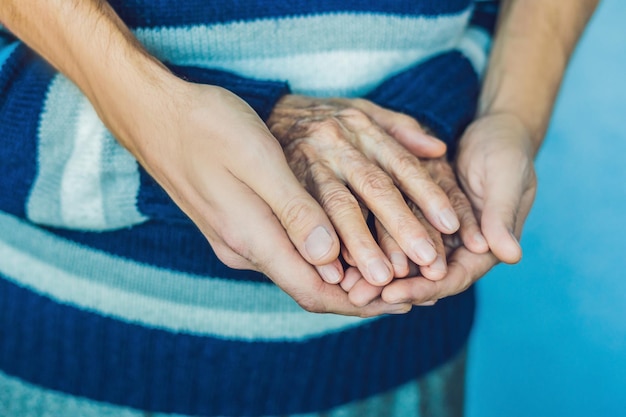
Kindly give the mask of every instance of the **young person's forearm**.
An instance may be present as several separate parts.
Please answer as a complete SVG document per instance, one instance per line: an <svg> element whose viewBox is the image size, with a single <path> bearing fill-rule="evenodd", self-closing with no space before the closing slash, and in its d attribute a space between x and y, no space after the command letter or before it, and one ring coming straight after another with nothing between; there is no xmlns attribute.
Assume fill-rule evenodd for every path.
<svg viewBox="0 0 626 417"><path fill-rule="evenodd" d="M479 107L479 116L497 113L509 113L518 117L528 128L532 137L536 153L547 129L554 102L567 64L578 39L594 10L599 0L562 1L558 0L503 0L490 62L481 96Z"/></svg>
<svg viewBox="0 0 626 417"><path fill-rule="evenodd" d="M135 99L141 98L144 103L151 90L161 85L160 80L174 78L161 64L147 53L106 1L98 0L3 0L0 4L0 21L11 31L77 85L90 100L103 119L125 146L133 148L128 140L132 135L125 119L116 111L117 103L124 102L129 109Z"/></svg>

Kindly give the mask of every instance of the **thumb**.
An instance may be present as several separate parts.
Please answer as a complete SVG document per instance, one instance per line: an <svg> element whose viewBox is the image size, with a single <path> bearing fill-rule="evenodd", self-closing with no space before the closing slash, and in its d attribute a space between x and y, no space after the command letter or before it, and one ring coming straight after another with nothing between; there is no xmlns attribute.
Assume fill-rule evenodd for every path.
<svg viewBox="0 0 626 417"><path fill-rule="evenodd" d="M520 175L508 169L498 171L499 175L492 175L485 185L484 203L481 218L481 228L492 252L501 261L510 264L520 262L522 255L522 251L518 240L514 234L522 198L523 190L520 181Z"/></svg>
<svg viewBox="0 0 626 417"><path fill-rule="evenodd" d="M291 170L280 147L268 131L267 136L268 146L256 148L254 153L256 157L246 159L246 165L238 177L260 196L271 209L280 222L299 253L312 265L323 266L334 263L338 258L340 250L339 239L331 222L319 203L305 190ZM323 268L335 276L328 279L335 282L341 279L342 272L335 268Z"/></svg>

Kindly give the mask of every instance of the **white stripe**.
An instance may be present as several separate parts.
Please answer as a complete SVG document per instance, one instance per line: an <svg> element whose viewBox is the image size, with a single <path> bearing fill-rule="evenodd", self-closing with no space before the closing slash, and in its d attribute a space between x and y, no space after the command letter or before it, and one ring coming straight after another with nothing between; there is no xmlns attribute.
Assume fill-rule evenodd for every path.
<svg viewBox="0 0 626 417"><path fill-rule="evenodd" d="M120 320L173 331L249 340L297 340L343 330L366 323L372 320L334 315L324 315L309 313L298 308L296 303L275 286L243 282L229 282L219 279L197 278L191 288L203 292L197 295L197 301L222 297L236 303L239 297L249 299L246 305L253 306L257 299L260 305L272 304L277 309L272 311L243 310L235 303L233 309L229 309L224 302L218 302L219 308L203 303L193 304L173 301L166 298L164 293L157 297L145 292L133 291L119 286L121 278L123 285L137 278L145 286L150 286L150 279L143 278L153 271L156 286L160 284L176 292L194 279L188 276L183 280L184 274L177 274L110 258L111 274L107 264L98 261L97 257L89 257L88 251L70 243L63 243L61 239L49 237L45 239L45 232L27 234L25 240L31 240L34 251L29 251L9 242L12 237L24 235L24 227L10 227L11 222L2 220L2 230L6 230L7 237L0 241L0 272L13 282L56 301L91 311L97 314L112 316ZM85 268L79 273L61 268L45 260L52 257L59 258L64 257L68 261L84 259L76 263ZM118 275L125 264L130 266L123 277ZM38 251L51 251L40 258ZM137 276L133 273L144 269L144 273ZM97 260L92 265L90 259ZM98 276L97 281L90 276ZM265 295L268 299L260 300Z"/></svg>
<svg viewBox="0 0 626 417"><path fill-rule="evenodd" d="M477 74L481 77L485 71L488 59L488 54L491 44L491 39L488 33L484 29L473 26L468 29L456 48L467 57Z"/></svg>
<svg viewBox="0 0 626 417"><path fill-rule="evenodd" d="M134 157L115 140L102 124L90 103L75 85L64 76L58 74L51 82L40 118L38 133L38 173L27 202L27 217L34 222L50 226L88 230L112 230L137 224L146 220L136 207L136 198L140 185L138 166Z"/></svg>
<svg viewBox="0 0 626 417"><path fill-rule="evenodd" d="M106 223L103 205L103 198L101 186L102 147L106 130L90 103L82 99L79 106L73 150L65 166L61 182L60 197L62 219L67 227L94 229L105 229Z"/></svg>
<svg viewBox="0 0 626 417"><path fill-rule="evenodd" d="M209 63L198 60L187 63L190 65L205 66L210 64L215 68L234 72L246 77L257 77L276 80L288 80L293 93L315 96L328 96L355 97L365 95L387 78L412 66L439 52L453 48L457 41L453 40L441 48L433 50L424 49L381 51L337 51L292 55L294 56L260 59L250 59L235 61L213 61Z"/></svg>

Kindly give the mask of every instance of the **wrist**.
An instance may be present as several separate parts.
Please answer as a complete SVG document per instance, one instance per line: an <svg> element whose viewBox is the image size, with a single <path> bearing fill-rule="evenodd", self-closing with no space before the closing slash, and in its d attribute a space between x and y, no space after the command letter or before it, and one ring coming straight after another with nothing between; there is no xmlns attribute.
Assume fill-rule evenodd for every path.
<svg viewBox="0 0 626 417"><path fill-rule="evenodd" d="M505 107L495 107L486 111L478 116L477 120L485 119L498 120L498 125L506 126L510 129L519 133L518 137L523 139L523 147L526 153L534 159L539 151L545 135L545 130L547 126L547 121L545 126L537 123L533 123L531 119L524 117L521 112Z"/></svg>
<svg viewBox="0 0 626 417"><path fill-rule="evenodd" d="M103 122L120 143L136 156L144 145L138 141L152 136L158 132L159 125L164 121L165 114L178 107L188 83L173 75L170 71L154 58L143 54L127 58L124 62L118 62L115 68L107 68L103 67L93 71L87 78L88 89L83 90Z"/></svg>
<svg viewBox="0 0 626 417"><path fill-rule="evenodd" d="M466 164L471 162L476 158L482 160L489 157L491 151L505 148L516 149L522 159L533 161L540 147L532 137L531 130L523 120L514 112L501 111L487 114L479 117L471 124L463 135L459 143L459 149L457 161L463 160ZM492 149L488 153L486 149Z"/></svg>

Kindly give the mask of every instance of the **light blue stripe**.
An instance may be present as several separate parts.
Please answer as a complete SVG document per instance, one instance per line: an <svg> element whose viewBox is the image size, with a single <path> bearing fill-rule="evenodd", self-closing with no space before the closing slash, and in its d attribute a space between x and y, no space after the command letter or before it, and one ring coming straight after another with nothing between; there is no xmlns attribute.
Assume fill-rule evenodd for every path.
<svg viewBox="0 0 626 417"><path fill-rule="evenodd" d="M87 230L113 230L143 222L147 219L137 211L136 200L140 183L138 168L135 160L108 132L90 104L77 87L66 78L58 74L51 83L40 120L38 151L38 173L27 203L27 216L34 222L46 225Z"/></svg>
<svg viewBox="0 0 626 417"><path fill-rule="evenodd" d="M39 417L64 417L69 416L92 417L145 417L149 414L134 409L98 402L85 398L71 396L29 384L0 372L0 416ZM323 413L310 413L293 415L293 417L359 417L376 416L395 417L418 416L420 399L418 383L412 381L393 390L364 400L340 406ZM180 414L149 413L153 417L187 417Z"/></svg>
<svg viewBox="0 0 626 417"><path fill-rule="evenodd" d="M287 81L295 93L319 96L356 96L365 94L385 79L435 54L454 48L462 38L471 12L467 10L458 14L434 17L403 17L381 14L351 13L241 22L217 25L176 28L139 29L135 33L142 43L159 58L176 64L221 69L252 78Z"/></svg>
<svg viewBox="0 0 626 417"><path fill-rule="evenodd" d="M491 45L491 38L487 32L482 28L475 26L470 26L456 48L469 60L477 74L481 77L485 71L488 60L488 55Z"/></svg>
<svg viewBox="0 0 626 417"><path fill-rule="evenodd" d="M104 197L103 202L106 224L108 229L114 229L142 223L148 218L139 212L137 205L137 198L140 187L140 178L137 161L126 149L122 147L110 133L106 131L103 140L103 147L102 151L103 161L100 186Z"/></svg>
<svg viewBox="0 0 626 417"><path fill-rule="evenodd" d="M18 46L20 42L15 42L9 43L4 40L0 37L0 70L1 72L3 66L6 61Z"/></svg>
<svg viewBox="0 0 626 417"><path fill-rule="evenodd" d="M275 19L267 19L202 26L163 28L144 28L135 30L135 34L148 50L160 58L182 64L187 63L199 57L221 61L255 58L267 58L328 51L410 49L436 49L448 44L451 39L460 39L467 24L472 10L468 9L458 14L430 17L425 16L407 17L386 14L366 13L339 13Z"/></svg>
<svg viewBox="0 0 626 417"><path fill-rule="evenodd" d="M0 272L19 285L60 302L126 321L167 330L249 340L297 340L343 330L367 323L374 319L364 319L334 315L322 315L305 312L288 296L273 285L248 282L234 282L216 278L201 278L136 263L94 251L56 237L5 214L0 214L0 229L5 231L0 238Z"/></svg>
<svg viewBox="0 0 626 417"><path fill-rule="evenodd" d="M64 169L72 153L74 142L74 131L79 109L77 103L80 103L81 95L79 89L70 87L70 82L65 77L56 77L51 83L42 114L40 118L38 152L38 172L26 206L26 211L28 218L37 223L56 226L64 226L61 208L61 185Z"/></svg>

